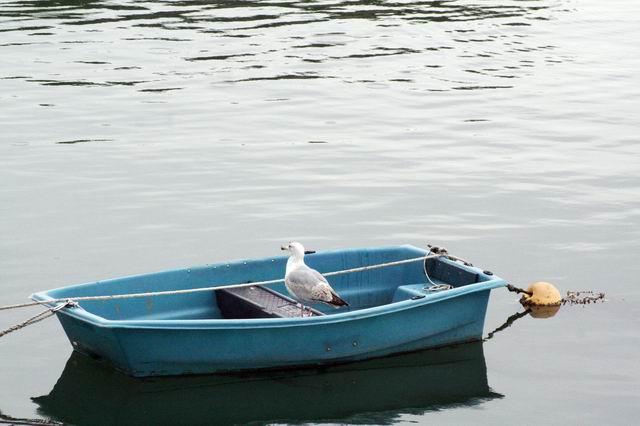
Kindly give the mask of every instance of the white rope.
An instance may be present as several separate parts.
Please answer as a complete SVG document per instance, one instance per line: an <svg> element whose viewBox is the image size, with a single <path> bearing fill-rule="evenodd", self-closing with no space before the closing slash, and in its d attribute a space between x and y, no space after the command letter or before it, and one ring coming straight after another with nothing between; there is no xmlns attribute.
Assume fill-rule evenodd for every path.
<svg viewBox="0 0 640 426"><path fill-rule="evenodd" d="M427 280L431 285L431 286L435 286L438 285L434 283L431 279L428 273L427 269L426 260L423 264L423 269L425 276Z"/></svg>
<svg viewBox="0 0 640 426"><path fill-rule="evenodd" d="M85 296L37 301L5 306L0 307L0 310L4 310L46 304L52 304L64 302L71 302L122 299L183 294L187 294L200 292L252 286L268 285L283 282L284 278L246 283L230 284L207 287L187 289L124 294L93 296ZM370 270L399 265L421 261L431 258L441 257L443 255L435 254L427 254L429 255L414 258L348 269L330 272L321 274L326 277Z"/></svg>

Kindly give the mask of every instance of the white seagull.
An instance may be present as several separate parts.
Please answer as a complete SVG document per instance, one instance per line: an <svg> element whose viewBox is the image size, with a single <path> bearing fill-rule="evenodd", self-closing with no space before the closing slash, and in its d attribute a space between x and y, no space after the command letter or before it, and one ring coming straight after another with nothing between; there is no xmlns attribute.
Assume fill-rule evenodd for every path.
<svg viewBox="0 0 640 426"><path fill-rule="evenodd" d="M347 302L340 298L327 281L319 272L307 266L304 262L305 249L299 242L291 242L287 245L280 248L283 250L288 250L291 254L287 262L284 282L287 289L290 294L301 302L301 316L304 316L304 303L313 303L320 302L325 303L336 308L342 306L349 306Z"/></svg>

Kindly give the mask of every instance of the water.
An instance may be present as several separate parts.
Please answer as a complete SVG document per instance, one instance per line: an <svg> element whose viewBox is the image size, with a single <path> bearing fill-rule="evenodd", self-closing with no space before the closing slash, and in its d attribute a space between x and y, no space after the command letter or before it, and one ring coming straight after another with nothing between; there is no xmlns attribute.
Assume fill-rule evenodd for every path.
<svg viewBox="0 0 640 426"><path fill-rule="evenodd" d="M611 1L351 2L63 1L2 1L0 13L0 304L18 303L32 292L78 282L232 259L273 255L283 241L297 239L314 249L406 243L439 245L522 286L539 279L553 282L562 290L606 291L607 304L565 307L551 320L523 317L482 345L442 354L425 353L377 363L255 379L206 378L134 382L75 357L57 321L50 320L3 338L0 347L0 411L7 416L54 419L79 424L142 422L134 413L139 405L150 420L209 424L217 419L202 406L218 407L220 421L294 423L530 423L631 424L637 419L640 298L637 259L640 247L640 24L640 7L631 0ZM521 310L514 295L497 289L492 295L485 327L487 333ZM26 317L27 312L0 313L2 328ZM243 396L255 402L249 409Z"/></svg>

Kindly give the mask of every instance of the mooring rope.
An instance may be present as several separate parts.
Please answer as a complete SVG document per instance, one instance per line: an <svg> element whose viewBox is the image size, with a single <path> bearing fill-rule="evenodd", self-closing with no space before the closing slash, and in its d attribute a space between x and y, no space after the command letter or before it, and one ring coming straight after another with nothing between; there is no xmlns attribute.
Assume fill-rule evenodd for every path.
<svg viewBox="0 0 640 426"><path fill-rule="evenodd" d="M4 330L0 331L0 338L10 333L21 329L28 326L39 322L53 315L62 308L70 306L77 306L77 303L69 300L65 303L59 305L54 308L49 308L26 320Z"/></svg>
<svg viewBox="0 0 640 426"><path fill-rule="evenodd" d="M109 295L72 297L40 301L36 301L4 306L0 307L0 310L5 310L47 304L55 304L63 302L67 303L72 302L121 299L183 294L187 294L208 291L264 285L279 283L283 282L284 278L254 282L221 285L188 289L147 292ZM354 268L324 273L321 275L327 277L394 266L421 261L431 258L446 257L456 260L453 256L436 254L427 254L429 255L419 257Z"/></svg>
<svg viewBox="0 0 640 426"><path fill-rule="evenodd" d="M531 296L534 294L531 292L515 286L511 284L507 284L506 287L509 291L517 293L522 293Z"/></svg>

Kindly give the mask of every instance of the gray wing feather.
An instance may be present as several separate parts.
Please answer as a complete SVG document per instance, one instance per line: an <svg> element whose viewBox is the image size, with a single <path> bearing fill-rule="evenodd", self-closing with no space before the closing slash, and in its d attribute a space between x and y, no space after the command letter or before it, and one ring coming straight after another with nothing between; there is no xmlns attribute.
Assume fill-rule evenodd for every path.
<svg viewBox="0 0 640 426"><path fill-rule="evenodd" d="M331 301L333 292L327 281L319 272L304 265L290 272L285 279L285 284L289 291L293 293L296 297L305 301Z"/></svg>

